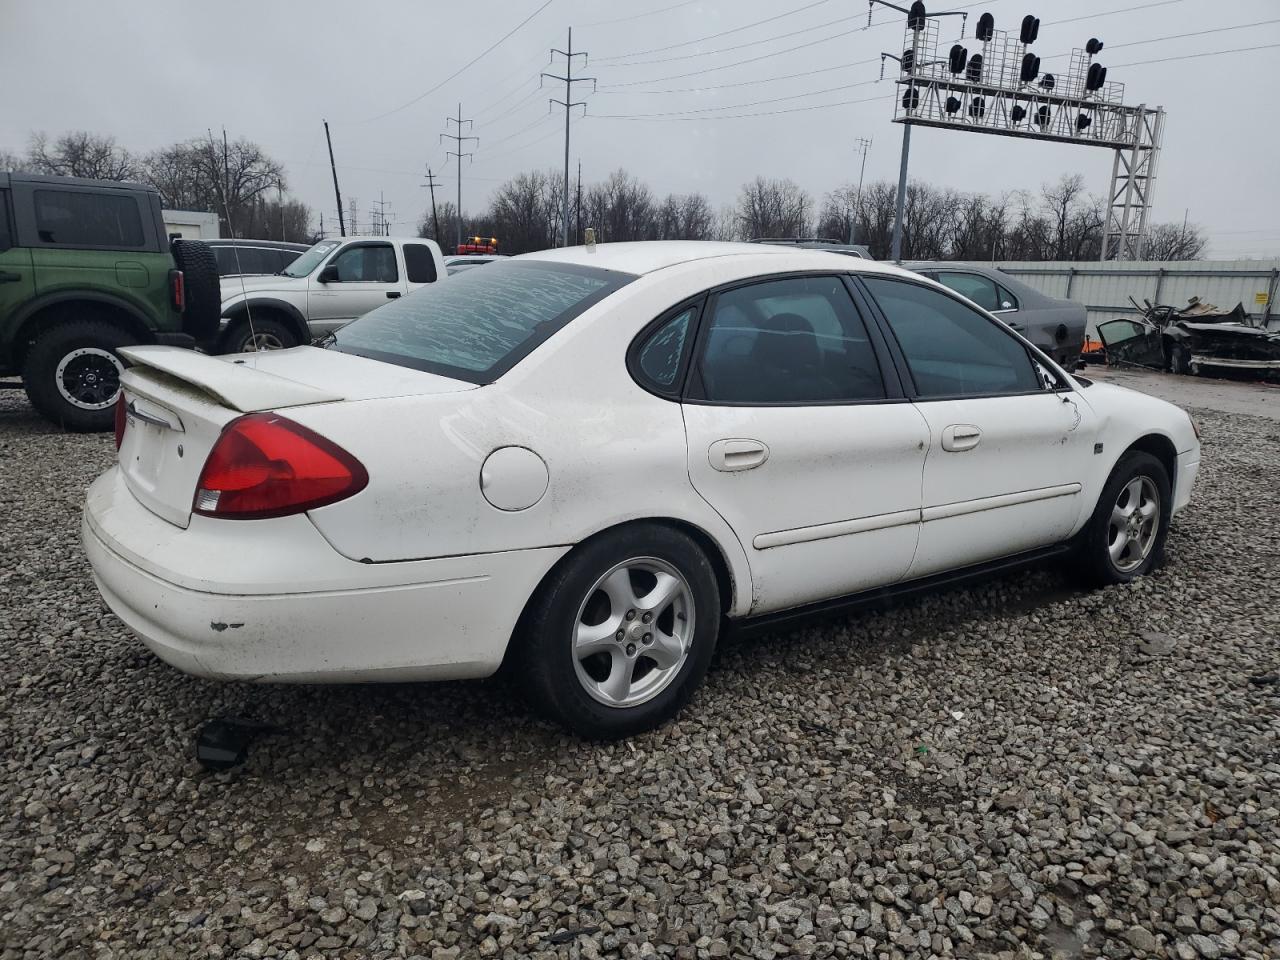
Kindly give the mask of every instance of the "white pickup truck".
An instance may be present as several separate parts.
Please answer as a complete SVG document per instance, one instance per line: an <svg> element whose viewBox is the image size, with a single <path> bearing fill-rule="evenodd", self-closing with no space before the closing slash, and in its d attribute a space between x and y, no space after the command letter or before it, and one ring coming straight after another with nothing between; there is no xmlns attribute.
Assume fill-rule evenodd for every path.
<svg viewBox="0 0 1280 960"><path fill-rule="evenodd" d="M278 274L270 276L233 276L222 280L222 328L215 345L216 353L233 353L289 348L322 336L377 307L431 283L445 281L448 276L439 247L434 241L418 238L370 237L322 239Z"/></svg>

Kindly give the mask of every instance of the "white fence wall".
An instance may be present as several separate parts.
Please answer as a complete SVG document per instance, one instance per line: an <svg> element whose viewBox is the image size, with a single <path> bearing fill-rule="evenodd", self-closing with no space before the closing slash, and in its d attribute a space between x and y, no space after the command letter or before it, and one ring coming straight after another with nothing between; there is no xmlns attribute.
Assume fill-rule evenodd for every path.
<svg viewBox="0 0 1280 960"><path fill-rule="evenodd" d="M1000 269L1047 295L1075 300L1087 306L1091 332L1100 321L1136 314L1130 296L1140 304L1145 300L1182 307L1192 295L1228 310L1240 302L1252 316L1274 321L1280 316L1275 302L1280 271L1280 259L1272 260L1152 262L1148 261L1068 262L1003 262L996 264Z"/></svg>

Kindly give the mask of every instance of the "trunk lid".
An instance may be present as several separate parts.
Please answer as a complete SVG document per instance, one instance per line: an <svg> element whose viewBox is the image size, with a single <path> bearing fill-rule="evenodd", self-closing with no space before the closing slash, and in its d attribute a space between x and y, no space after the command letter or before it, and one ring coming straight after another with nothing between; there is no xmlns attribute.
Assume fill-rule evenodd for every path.
<svg viewBox="0 0 1280 960"><path fill-rule="evenodd" d="M457 392L475 388L472 384L360 357L310 347L235 357L214 357L174 347L142 346L121 349L120 353L132 364L122 378L127 423L119 455L120 468L132 493L146 508L167 521L184 528L188 525L196 486L205 461L225 426L242 414L314 404L348 402L411 395Z"/></svg>

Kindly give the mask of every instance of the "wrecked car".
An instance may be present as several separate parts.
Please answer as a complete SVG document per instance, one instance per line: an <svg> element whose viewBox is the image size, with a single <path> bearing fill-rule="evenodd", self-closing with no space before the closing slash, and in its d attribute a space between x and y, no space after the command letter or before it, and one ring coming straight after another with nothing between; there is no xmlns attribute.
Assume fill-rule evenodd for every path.
<svg viewBox="0 0 1280 960"><path fill-rule="evenodd" d="M1133 365L1197 376L1208 369L1254 371L1263 375L1280 373L1280 331L1252 323L1242 304L1228 311L1193 298L1181 309L1147 302L1141 319L1117 319L1098 324L1097 333L1105 346L1107 362L1113 365Z"/></svg>

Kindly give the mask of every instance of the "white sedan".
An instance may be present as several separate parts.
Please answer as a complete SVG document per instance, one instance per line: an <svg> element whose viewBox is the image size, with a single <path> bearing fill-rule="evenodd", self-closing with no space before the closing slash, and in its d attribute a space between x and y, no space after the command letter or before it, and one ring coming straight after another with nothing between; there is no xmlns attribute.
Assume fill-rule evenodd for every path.
<svg viewBox="0 0 1280 960"><path fill-rule="evenodd" d="M507 661L535 703L579 734L622 737L673 717L700 684L725 623L804 612L925 587L1065 551L1095 583L1125 583L1159 564L1171 516L1188 503L1200 459L1197 431L1183 410L1147 396L1070 375L995 318L938 284L890 266L819 251L758 245L658 242L557 250L499 261L383 306L341 329L322 346L221 358L165 347L130 348L118 416L119 461L89 488L82 539L106 603L163 660L199 676L260 681L334 682L486 677Z"/></svg>

